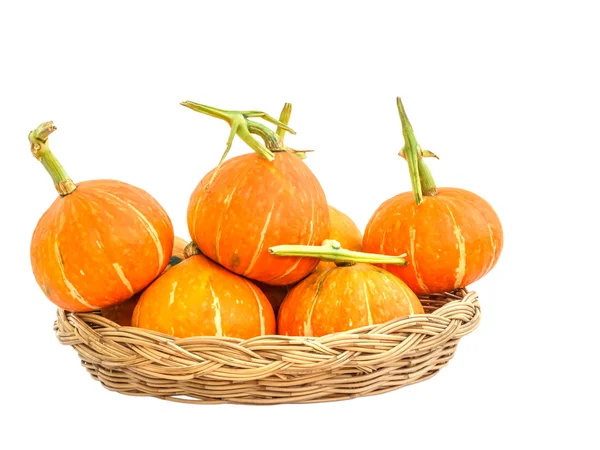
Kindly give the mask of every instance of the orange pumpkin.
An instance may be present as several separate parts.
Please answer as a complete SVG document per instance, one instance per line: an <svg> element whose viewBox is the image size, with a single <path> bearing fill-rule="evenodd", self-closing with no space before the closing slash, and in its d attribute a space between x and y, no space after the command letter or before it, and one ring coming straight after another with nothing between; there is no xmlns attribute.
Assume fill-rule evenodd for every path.
<svg viewBox="0 0 600 450"><path fill-rule="evenodd" d="M123 302L107 307L101 309L102 316L122 326L131 326L132 315L141 295L141 291L129 299Z"/></svg>
<svg viewBox="0 0 600 450"><path fill-rule="evenodd" d="M389 199L376 210L367 225L363 240L364 251L378 253L408 253L408 265L402 267L382 266L402 279L418 294L443 292L465 287L483 277L496 265L503 246L503 230L497 214L488 202L474 193L460 188L437 188L427 167L422 160L424 153L418 145L400 99L398 97L398 106L402 122L405 146L402 154L409 162L413 192L405 192Z"/></svg>
<svg viewBox="0 0 600 450"><path fill-rule="evenodd" d="M123 302L100 309L102 316L122 326L130 326L133 312L141 294L141 291L129 299ZM184 252L185 247L187 244L185 240L176 236L174 240L173 250L171 258L165 270L165 271L182 261L185 257Z"/></svg>
<svg viewBox="0 0 600 450"><path fill-rule="evenodd" d="M50 174L60 195L40 218L32 237L30 252L32 267L36 281L50 301L65 310L77 312L88 312L125 301L144 288L162 272L169 262L174 236L171 220L159 203L144 190L117 180L96 180L73 183L48 147L47 138L55 129L51 121L41 125L29 135L32 152Z"/></svg>
<svg viewBox="0 0 600 450"><path fill-rule="evenodd" d="M260 288L265 295L269 301L274 310L275 316L277 316L280 306L283 301L294 285L288 285L282 286L270 285L258 281L254 281L255 285Z"/></svg>
<svg viewBox="0 0 600 450"><path fill-rule="evenodd" d="M291 290L280 307L278 318L278 333L282 335L301 336L321 336L364 326L383 323L396 318L423 313L423 308L418 298L404 282L389 272L370 264L359 262L345 265L356 257L357 252L344 252L335 241L326 241L324 245L307 254L331 256L336 253L338 261L344 261L343 265L316 272L300 282ZM277 254L285 254L294 250L294 254L306 252L309 248L300 246L281 246L271 249ZM370 255L373 261L382 261L386 259L395 264L405 262L399 257L385 258Z"/></svg>
<svg viewBox="0 0 600 450"><path fill-rule="evenodd" d="M330 230L329 239L339 242L343 248L354 251L362 252L362 233L353 220L347 215L330 205L329 207L330 225Z"/></svg>
<svg viewBox="0 0 600 450"><path fill-rule="evenodd" d="M132 321L133 326L157 331L178 337L205 336L220 336L246 339L260 335L275 334L276 324L273 309L262 291L250 281L227 270L201 254L197 254L189 257L164 273L143 292L134 310Z"/></svg>
<svg viewBox="0 0 600 450"><path fill-rule="evenodd" d="M302 160L292 153L285 151L277 136L265 126L246 119L260 113L227 112L189 102L183 102L191 109L228 120L232 127L232 135L237 132L257 153L244 154L225 161L202 178L191 196L188 209L188 225L191 238L198 246L203 254L236 274L272 285L287 285L302 279L314 269L318 262L315 258L277 258L269 254L268 247L284 243L311 245L317 243L328 237L330 225L328 207L324 191L316 177ZM265 139L268 149L251 137L249 133L257 133Z"/></svg>
<svg viewBox="0 0 600 450"><path fill-rule="evenodd" d="M353 220L348 216L330 205L329 207L330 221L330 235L329 239L339 242L344 249L361 252L362 250L362 234L361 232ZM325 261L320 261L316 268L312 272L324 270L328 268L336 267L336 263Z"/></svg>

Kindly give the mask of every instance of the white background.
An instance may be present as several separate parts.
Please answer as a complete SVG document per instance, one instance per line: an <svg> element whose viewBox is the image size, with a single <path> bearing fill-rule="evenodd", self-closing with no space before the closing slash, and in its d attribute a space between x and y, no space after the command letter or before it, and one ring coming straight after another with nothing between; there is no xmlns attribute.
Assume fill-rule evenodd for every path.
<svg viewBox="0 0 600 450"><path fill-rule="evenodd" d="M600 40L594 2L319 2L60 2L14 1L0 5L1 293L1 448L231 448L461 448L598 448L598 382L594 367L598 356L599 203L597 182L600 118L598 47ZM316 150L306 161L324 185L330 203L352 216L362 229L379 203L411 187L405 162L396 155L403 142L394 98L401 95L420 143L442 158L429 163L438 185L463 187L481 195L494 206L504 224L505 246L498 265L489 275L472 286L480 295L483 317L479 328L461 341L455 359L433 379L383 395L335 403L268 407L179 405L151 398L128 397L105 390L84 371L74 350L60 345L51 331L56 311L35 283L29 263L29 243L37 220L56 196L49 178L30 154L26 134L43 121L53 120L58 128L50 144L73 179L116 178L146 189L168 210L179 236L187 238L186 209L189 195L202 176L218 161L229 131L226 124L179 106L184 99L229 109L260 109L277 116L284 102L293 102L292 126L298 135L286 137L288 145ZM231 156L250 150L236 139Z"/></svg>

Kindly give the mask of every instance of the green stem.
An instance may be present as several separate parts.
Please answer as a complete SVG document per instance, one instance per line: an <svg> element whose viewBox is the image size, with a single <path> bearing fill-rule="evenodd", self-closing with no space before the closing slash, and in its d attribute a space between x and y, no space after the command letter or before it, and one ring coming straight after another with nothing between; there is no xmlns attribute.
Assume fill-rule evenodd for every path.
<svg viewBox="0 0 600 450"><path fill-rule="evenodd" d="M292 108L292 103L285 103L283 108L280 114L279 121L287 126L289 122L291 116ZM282 145L283 145L285 135L286 131L282 126L278 126L276 132Z"/></svg>
<svg viewBox="0 0 600 450"><path fill-rule="evenodd" d="M77 187L68 175L58 160L51 151L48 144L48 136L57 129L51 121L40 124L35 130L30 132L28 138L31 145L31 151L34 157L40 161L53 180L56 190L62 196L70 195Z"/></svg>
<svg viewBox="0 0 600 450"><path fill-rule="evenodd" d="M228 140L226 144L226 148L211 178L204 188L207 189L213 182L221 166L225 160L232 146L233 140L236 135L242 139L246 144L262 157L270 161L274 161L274 155L273 151L278 151L283 147L279 140L277 134L262 124L249 120L249 118L261 118L280 127L295 135L295 131L266 113L259 111L228 111L189 101L185 101L180 104L201 113L224 120L230 125L231 131ZM253 134L259 135L265 142L264 146L251 135Z"/></svg>
<svg viewBox="0 0 600 450"><path fill-rule="evenodd" d="M423 203L423 196L433 196L437 194L437 189L431 173L423 158L431 156L438 158L431 152L427 151L423 152L420 147L414 135L414 132L406 113L400 97L397 97L397 105L400 117L405 144L400 153L406 160L408 164L412 187L412 189L417 205Z"/></svg>
<svg viewBox="0 0 600 450"><path fill-rule="evenodd" d="M231 131L223 159L230 150L234 136L239 136L242 140L260 155L265 158L271 161L274 159L273 152L255 139L251 134L257 134L267 141L266 143L274 147L273 142L278 142L278 138L276 134L268 128L248 119L251 118L261 118L271 123L283 128L294 135L295 131L266 113L259 111L232 111L224 110L196 103L189 101L185 101L180 104L195 111L203 113L226 121L231 126Z"/></svg>
<svg viewBox="0 0 600 450"><path fill-rule="evenodd" d="M293 245L280 245L269 248L269 253L278 256L289 256L312 257L318 258L324 261L328 261L338 263L365 263L384 264L407 265L404 255L396 256L392 256L360 252L343 249L338 241L332 240L325 240L321 246Z"/></svg>
<svg viewBox="0 0 600 450"><path fill-rule="evenodd" d="M313 150L296 150L291 148L284 145L284 141L286 130L278 125L276 132L279 139L279 142L284 151L286 151L295 155L301 159L306 159L307 155L305 154ZM292 103L285 103L280 114L279 121L287 126L291 117L292 107Z"/></svg>

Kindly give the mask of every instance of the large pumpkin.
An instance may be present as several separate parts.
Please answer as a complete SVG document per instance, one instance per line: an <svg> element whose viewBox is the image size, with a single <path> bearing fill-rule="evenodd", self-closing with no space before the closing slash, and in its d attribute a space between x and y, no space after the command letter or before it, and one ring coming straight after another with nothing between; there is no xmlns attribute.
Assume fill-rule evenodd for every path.
<svg viewBox="0 0 600 450"><path fill-rule="evenodd" d="M271 130L247 119L244 114L237 112L227 112L185 101L185 105L195 110L228 120L235 131L262 154L252 153L244 154L225 161L202 178L190 198L188 209L188 225L191 238L198 246L203 254L233 272L251 279L274 285L287 285L302 279L314 269L318 261L312 258L277 258L269 254L268 247L284 243L309 245L319 243L328 237L330 225L328 207L324 191L316 177L302 160L292 153L284 151L277 137ZM250 136L249 132L256 132L264 138L268 148L261 145Z"/></svg>
<svg viewBox="0 0 600 450"><path fill-rule="evenodd" d="M467 286L484 276L496 265L503 246L503 230L497 214L488 202L473 192L457 188L437 188L427 167L422 160L423 154L415 139L400 99L398 99L398 106L402 121L405 144L403 155L409 162L413 191L402 193L387 200L376 210L366 227L363 240L363 249L368 252L387 254L408 253L408 266L382 266L402 279L418 294L450 291Z"/></svg>
<svg viewBox="0 0 600 450"><path fill-rule="evenodd" d="M276 328L275 315L269 302L261 290L250 281L225 269L208 258L200 254L194 254L165 272L143 292L134 310L132 321L133 326L157 331L178 337L205 336L219 336L246 339L260 335L275 334Z"/></svg>
<svg viewBox="0 0 600 450"><path fill-rule="evenodd" d="M91 311L122 302L143 289L162 272L169 262L174 238L172 225L169 216L157 201L142 189L117 180L94 180L74 184L49 149L47 141L49 135L56 128L48 121L29 134L33 155L41 161L50 174L60 195L40 219L33 234L30 251L31 262L35 279L49 300L65 310L77 312Z"/></svg>
<svg viewBox="0 0 600 450"><path fill-rule="evenodd" d="M353 257L344 257L344 252L339 247L339 243L333 243L337 250L331 247L333 241L328 241L321 247L326 250L321 254L331 256L331 251L336 252L341 256L338 261L339 266L315 272L297 284L286 297L280 308L278 318L278 333L282 335L300 336L321 336L331 333L344 331L364 326L383 323L396 318L423 313L423 308L418 298L404 282L389 272L368 263L348 263ZM280 246L272 249L275 253L284 254L292 250L294 246ZM402 258L389 258L395 263L403 263ZM307 248L297 248L300 253Z"/></svg>

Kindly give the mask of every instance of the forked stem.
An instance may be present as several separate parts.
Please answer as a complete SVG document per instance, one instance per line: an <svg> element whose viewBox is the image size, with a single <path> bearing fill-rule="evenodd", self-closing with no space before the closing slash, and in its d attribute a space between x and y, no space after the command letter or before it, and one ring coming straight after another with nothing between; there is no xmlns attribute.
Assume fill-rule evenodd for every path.
<svg viewBox="0 0 600 450"><path fill-rule="evenodd" d="M70 195L77 187L68 175L58 160L51 151L48 144L48 136L57 129L51 121L43 123L29 133L28 137L30 144L32 153L35 158L40 161L53 180L57 192L62 196Z"/></svg>
<svg viewBox="0 0 600 450"><path fill-rule="evenodd" d="M279 150L282 146L276 133L260 123L248 119L251 118L261 118L295 135L295 131L290 128L285 124L275 119L267 113L259 111L229 111L189 101L185 101L180 104L195 111L226 121L231 126L231 131L226 146L225 150L211 178L205 187L205 190L212 183L231 148L235 136L238 136L258 154L270 161L274 160L273 150ZM264 145L255 139L252 134L258 135L265 141Z"/></svg>
<svg viewBox="0 0 600 450"><path fill-rule="evenodd" d="M269 253L278 256L290 256L311 257L318 258L323 261L349 264L360 263L407 265L404 255L394 256L367 253L354 251L343 249L338 241L332 240L326 240L319 246L295 245L280 245L269 248Z"/></svg>

